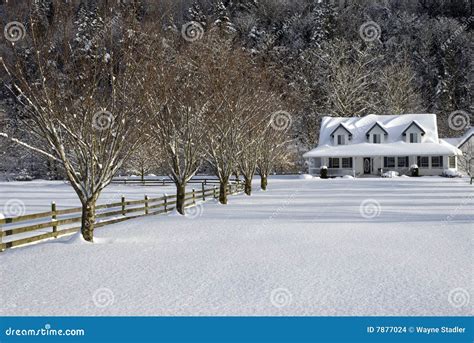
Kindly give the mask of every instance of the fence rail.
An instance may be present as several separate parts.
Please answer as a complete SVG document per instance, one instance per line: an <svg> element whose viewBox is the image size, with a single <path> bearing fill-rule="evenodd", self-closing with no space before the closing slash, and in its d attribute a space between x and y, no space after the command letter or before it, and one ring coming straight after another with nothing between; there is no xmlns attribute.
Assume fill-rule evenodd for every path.
<svg viewBox="0 0 474 343"><path fill-rule="evenodd" d="M0 218L0 252L5 251L7 249L74 233L80 230L80 226L64 227L65 226L81 222L82 211L81 207L72 208L60 210L56 210L56 205L53 201L51 205L51 211L25 215L17 217L4 218ZM165 195L155 198L149 198L146 194L142 200L127 200L122 196L121 201L107 204L101 204L96 206L96 219L111 218L103 221L96 221L95 228L97 228L135 218L166 213L176 209L176 195ZM215 185L211 188L205 188L209 182L202 182L200 191L193 189L185 194L185 207L193 207L199 201L203 201L218 198L220 193L219 188ZM243 191L243 187L241 183L229 183L228 190L229 194L234 194ZM36 231L40 234L26 237L20 236ZM47 233L43 229L51 229ZM24 226L18 226L23 224L27 224Z"/></svg>
<svg viewBox="0 0 474 343"><path fill-rule="evenodd" d="M170 178L166 178L146 179L142 180L142 179L138 177L136 178L114 178L111 183L114 184L128 184L133 185L135 184L151 186L164 186L175 183ZM196 177L188 181L188 184L199 183L199 184L203 183L206 185L210 184L211 185L215 184L219 184L219 179L209 179ZM237 183L241 181L237 179L232 179L228 181L231 183Z"/></svg>

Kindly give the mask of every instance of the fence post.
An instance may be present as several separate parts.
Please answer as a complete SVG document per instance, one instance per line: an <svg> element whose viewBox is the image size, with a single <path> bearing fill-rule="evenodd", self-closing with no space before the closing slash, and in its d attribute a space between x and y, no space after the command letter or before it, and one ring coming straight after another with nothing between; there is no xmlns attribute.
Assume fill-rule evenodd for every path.
<svg viewBox="0 0 474 343"><path fill-rule="evenodd" d="M207 179L204 179L204 185L207 185Z"/></svg>
<svg viewBox="0 0 474 343"><path fill-rule="evenodd" d="M145 214L149 214L149 208L148 201L149 199L147 195L145 195Z"/></svg>
<svg viewBox="0 0 474 343"><path fill-rule="evenodd" d="M217 197L217 187L218 186L214 185L213 190L213 196L215 200Z"/></svg>
<svg viewBox="0 0 474 343"><path fill-rule="evenodd" d="M193 187L192 192L192 198L194 206L196 203L196 199L195 190Z"/></svg>
<svg viewBox="0 0 474 343"><path fill-rule="evenodd" d="M2 243L3 232L0 227L0 252L2 252L6 250L4 246L4 243Z"/></svg>
<svg viewBox="0 0 474 343"><path fill-rule="evenodd" d="M164 210L166 214L167 211L167 194L164 194Z"/></svg>
<svg viewBox="0 0 474 343"><path fill-rule="evenodd" d="M51 204L52 220L53 222L56 221L57 217L56 212L56 203L53 201ZM56 238L57 238L57 225L52 224L54 225L52 226L53 230L53 237Z"/></svg>
<svg viewBox="0 0 474 343"><path fill-rule="evenodd" d="M166 180L162 179L162 185L165 186L165 181Z"/></svg>
<svg viewBox="0 0 474 343"><path fill-rule="evenodd" d="M121 201L122 215L126 216L125 215L125 198L122 194Z"/></svg>
<svg viewBox="0 0 474 343"><path fill-rule="evenodd" d="M206 182L202 183L202 195L203 201L207 200L205 198L205 183Z"/></svg>

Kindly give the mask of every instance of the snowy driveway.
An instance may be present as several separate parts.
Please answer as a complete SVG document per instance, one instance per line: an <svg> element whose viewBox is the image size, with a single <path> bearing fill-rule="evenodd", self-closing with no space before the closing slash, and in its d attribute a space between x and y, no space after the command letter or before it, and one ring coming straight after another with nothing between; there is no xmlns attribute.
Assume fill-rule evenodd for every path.
<svg viewBox="0 0 474 343"><path fill-rule="evenodd" d="M474 186L469 186L466 179L425 178L405 179L271 180L268 192L256 191L252 197L241 195L232 197L228 206L208 202L185 218L174 215L142 218L96 230L98 243L93 245L65 238L0 253L0 315L431 315L473 315L473 276Z"/></svg>

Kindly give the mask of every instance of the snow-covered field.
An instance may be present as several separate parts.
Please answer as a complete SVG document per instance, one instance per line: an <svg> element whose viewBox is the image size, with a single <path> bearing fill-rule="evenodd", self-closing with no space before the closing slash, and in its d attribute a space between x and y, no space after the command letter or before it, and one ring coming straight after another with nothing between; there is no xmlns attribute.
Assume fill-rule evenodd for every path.
<svg viewBox="0 0 474 343"><path fill-rule="evenodd" d="M230 205L224 206L209 202L197 208L186 218L174 215L146 217L97 229L97 244L82 243L80 239L67 237L0 253L0 315L435 315L473 315L473 280L474 186L469 186L467 179L420 178L368 179L272 179L267 192L256 191L252 197L241 195L230 197ZM48 202L52 199L46 184L43 192L10 189L17 196L24 193L28 211L36 212L41 207L39 197ZM66 199L62 186L55 186L57 198ZM143 187L137 187L137 196L143 194ZM2 184L0 190L13 186ZM1 202L7 198L2 193Z"/></svg>
<svg viewBox="0 0 474 343"><path fill-rule="evenodd" d="M69 184L63 181L41 181L21 182L0 182L0 213L4 210L7 202L13 199L20 200L23 205L21 211L24 214L36 213L50 210L52 201L56 202L58 210L73 207L80 207L79 199ZM98 204L119 202L123 194L127 200L136 200L143 199L145 194L150 197L161 197L163 193L174 194L175 190L174 186L169 184L165 186L151 186L116 184L110 184L102 193L98 201ZM195 185L195 187L200 190L200 184Z"/></svg>

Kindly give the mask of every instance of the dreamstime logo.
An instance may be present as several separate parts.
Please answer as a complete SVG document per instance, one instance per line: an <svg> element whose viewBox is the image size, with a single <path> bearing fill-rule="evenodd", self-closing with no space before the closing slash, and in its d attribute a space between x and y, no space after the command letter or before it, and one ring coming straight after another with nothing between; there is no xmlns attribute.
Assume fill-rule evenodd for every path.
<svg viewBox="0 0 474 343"><path fill-rule="evenodd" d="M103 308L112 305L114 302L114 295L112 291L108 288L98 288L94 293L92 298L95 306L101 308Z"/></svg>
<svg viewBox="0 0 474 343"><path fill-rule="evenodd" d="M290 305L292 301L292 295L288 289L284 288L278 288L271 291L270 300L273 306L280 308Z"/></svg>
<svg viewBox="0 0 474 343"><path fill-rule="evenodd" d="M463 23L460 27L456 29L452 35L441 45L441 48L444 52L452 42L464 31L468 29L470 25L473 20L474 16L470 16L465 23Z"/></svg>
<svg viewBox="0 0 474 343"><path fill-rule="evenodd" d="M469 127L470 125L470 114L467 112L462 110L458 110L451 113L448 118L448 124L451 129L454 130L458 131L463 130Z"/></svg>
<svg viewBox="0 0 474 343"><path fill-rule="evenodd" d="M280 131L284 131L288 129L292 124L292 118L290 114L288 112L284 111L278 111L274 113L273 113L270 120L270 125L271 125L273 129Z"/></svg>
<svg viewBox="0 0 474 343"><path fill-rule="evenodd" d="M458 214L464 207L468 206L470 202L474 197L474 193L472 193L465 197L464 199L455 209L450 212L448 216L444 219L442 223L444 227L454 219L458 216Z"/></svg>
<svg viewBox="0 0 474 343"><path fill-rule="evenodd" d="M4 35L7 40L14 43L22 39L26 36L26 31L25 26L21 23L17 21L8 22L4 29Z"/></svg>
<svg viewBox="0 0 474 343"><path fill-rule="evenodd" d="M359 210L362 217L366 219L372 219L380 215L381 211L381 206L379 202L377 200L373 199L365 199L360 205Z"/></svg>
<svg viewBox="0 0 474 343"><path fill-rule="evenodd" d="M15 217L22 216L25 214L26 210L24 202L18 199L13 199L6 202L3 209L3 213L5 217Z"/></svg>
<svg viewBox="0 0 474 343"><path fill-rule="evenodd" d="M112 113L108 111L104 110L95 113L93 117L92 122L93 127L99 130L106 130L110 128L114 123L115 119Z"/></svg>
<svg viewBox="0 0 474 343"><path fill-rule="evenodd" d="M202 216L204 210L204 206L201 204L197 204L196 206L188 207L185 210L185 217L188 219L195 219Z"/></svg>
<svg viewBox="0 0 474 343"><path fill-rule="evenodd" d="M199 40L203 37L204 33L204 29L202 25L199 23L194 21L190 21L190 22L185 23L182 27L181 33L183 38L187 41L192 42Z"/></svg>
<svg viewBox="0 0 474 343"><path fill-rule="evenodd" d="M379 40L381 35L381 29L379 25L376 22L372 21L367 21L360 26L359 30L359 34L362 39L367 42L372 42L376 40Z"/></svg>
<svg viewBox="0 0 474 343"><path fill-rule="evenodd" d="M448 296L448 300L451 305L456 308L460 308L468 305L470 301L470 295L468 291L466 289L462 288L455 288L450 291Z"/></svg>

